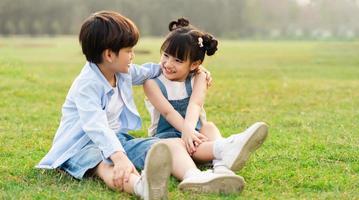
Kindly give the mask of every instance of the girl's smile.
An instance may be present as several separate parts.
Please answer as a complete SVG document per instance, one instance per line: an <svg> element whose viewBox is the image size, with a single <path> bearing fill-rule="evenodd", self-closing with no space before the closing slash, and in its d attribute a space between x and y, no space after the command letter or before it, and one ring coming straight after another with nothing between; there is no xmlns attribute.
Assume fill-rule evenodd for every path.
<svg viewBox="0 0 359 200"><path fill-rule="evenodd" d="M164 72L168 74L172 74L176 73L176 70L174 68L170 68L166 67L162 64L161 66Z"/></svg>

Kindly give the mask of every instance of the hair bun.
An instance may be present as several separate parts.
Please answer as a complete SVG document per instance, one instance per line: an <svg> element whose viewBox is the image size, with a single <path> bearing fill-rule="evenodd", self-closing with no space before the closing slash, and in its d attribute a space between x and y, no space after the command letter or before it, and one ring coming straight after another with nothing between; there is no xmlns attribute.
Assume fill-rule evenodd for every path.
<svg viewBox="0 0 359 200"><path fill-rule="evenodd" d="M213 36L209 34L205 34L203 37L203 44L206 50L206 54L209 56L214 55L217 50L218 50L217 45L218 47L218 42Z"/></svg>
<svg viewBox="0 0 359 200"><path fill-rule="evenodd" d="M190 26L188 25L190 24L188 20L184 18L180 18L176 21L171 21L169 24L169 30L172 31L179 28L184 27Z"/></svg>

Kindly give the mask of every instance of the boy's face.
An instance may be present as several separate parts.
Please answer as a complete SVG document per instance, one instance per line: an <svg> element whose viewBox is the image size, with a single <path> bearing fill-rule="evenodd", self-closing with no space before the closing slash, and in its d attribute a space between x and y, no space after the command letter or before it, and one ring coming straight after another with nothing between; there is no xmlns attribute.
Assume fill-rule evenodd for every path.
<svg viewBox="0 0 359 200"><path fill-rule="evenodd" d="M199 62L195 62L191 63L189 59L185 61L179 59L164 52L163 51L160 62L162 70L163 73L166 78L173 81L184 81L187 77L190 72L191 71L199 67L200 63Z"/></svg>
<svg viewBox="0 0 359 200"><path fill-rule="evenodd" d="M128 73L129 67L132 62L134 55L133 47L131 47L121 48L117 55L113 52L111 53L115 54L112 59L112 61L110 65L111 69L115 72L126 73Z"/></svg>

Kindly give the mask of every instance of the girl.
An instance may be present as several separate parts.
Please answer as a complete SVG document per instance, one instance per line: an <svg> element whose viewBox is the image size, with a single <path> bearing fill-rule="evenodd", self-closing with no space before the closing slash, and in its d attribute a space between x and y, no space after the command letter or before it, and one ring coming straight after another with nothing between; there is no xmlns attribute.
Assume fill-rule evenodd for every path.
<svg viewBox="0 0 359 200"><path fill-rule="evenodd" d="M237 171L243 167L251 152L255 151L262 143L265 139L267 135L267 125L264 123L256 123L248 129L242 134L237 134L225 139L222 138L220 132L212 122L205 122L203 106L207 88L204 73L194 76L194 75L204 60L205 55L212 56L217 50L218 41L211 35L200 30L189 24L188 20L181 18L176 21L172 21L169 25L170 32L161 47L162 56L160 62L162 73L159 77L151 80L147 80L144 85L144 90L147 97L146 106L151 116L151 125L149 129L149 135L161 138L182 138L188 152L196 161L203 162L213 160L215 172L221 172L232 173L229 169Z"/></svg>

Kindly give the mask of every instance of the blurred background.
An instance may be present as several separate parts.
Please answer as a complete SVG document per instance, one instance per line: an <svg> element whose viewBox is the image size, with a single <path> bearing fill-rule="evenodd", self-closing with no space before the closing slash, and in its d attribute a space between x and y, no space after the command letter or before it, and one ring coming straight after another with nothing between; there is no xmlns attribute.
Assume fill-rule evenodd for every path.
<svg viewBox="0 0 359 200"><path fill-rule="evenodd" d="M217 37L239 39L286 39L301 40L305 39L318 40L351 40L359 37L359 0L191 0L137 0L109 0L105 1L91 0L0 0L0 32L1 36L23 35L40 36L77 35L82 21L93 12L101 10L112 10L120 12L131 19L139 26L142 36L162 36L166 34L169 21L182 16L189 18L191 22L199 27L212 33Z"/></svg>
<svg viewBox="0 0 359 200"><path fill-rule="evenodd" d="M219 51L213 56L206 58L204 66L211 71L214 81L206 96L205 108L208 120L215 122L224 136L239 132L257 121L264 121L270 125L270 134L263 146L253 155L240 174L247 182L244 192L237 196L184 193L177 189L178 181L171 178L169 199L194 199L198 200L243 199L359 199L359 122L359 0L121 0L0 0L0 200L5 199L134 199L129 195L110 190L97 179L76 180L55 171L44 172L33 168L49 150L61 119L61 109L72 82L80 72L85 62L77 36L82 23L91 13L102 10L115 10L130 18L139 26L142 37L135 49L135 63L158 62L160 57L160 47L168 30L168 23L180 17L187 17L195 25L215 35L220 41ZM144 104L143 88L134 86L134 99L143 120L143 129L130 133L137 137L145 137L151 121Z"/></svg>

